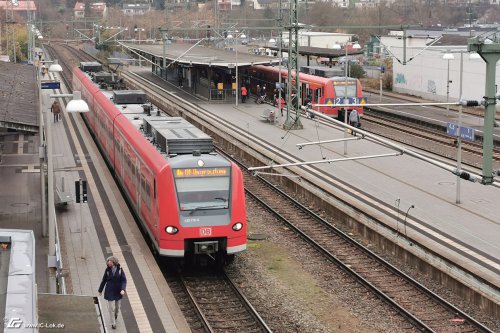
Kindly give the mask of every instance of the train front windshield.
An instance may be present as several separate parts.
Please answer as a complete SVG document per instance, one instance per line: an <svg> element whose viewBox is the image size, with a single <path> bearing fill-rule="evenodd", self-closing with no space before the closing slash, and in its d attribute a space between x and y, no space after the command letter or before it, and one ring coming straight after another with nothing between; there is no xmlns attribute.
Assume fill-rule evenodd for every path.
<svg viewBox="0 0 500 333"><path fill-rule="evenodd" d="M336 98L353 97L357 97L357 86L356 82L348 82L346 86L345 82L334 82L335 96ZM347 94L346 95L346 90L347 90ZM347 85L347 89L346 88Z"/></svg>
<svg viewBox="0 0 500 333"><path fill-rule="evenodd" d="M174 176L180 211L186 211L211 210L220 209L228 209L230 198L230 168L213 168L179 169L174 170Z"/></svg>

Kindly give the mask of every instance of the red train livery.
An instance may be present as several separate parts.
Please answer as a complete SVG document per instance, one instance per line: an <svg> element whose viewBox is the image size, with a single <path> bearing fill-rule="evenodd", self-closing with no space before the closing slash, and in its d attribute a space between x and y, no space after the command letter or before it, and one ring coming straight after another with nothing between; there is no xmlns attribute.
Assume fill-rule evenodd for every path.
<svg viewBox="0 0 500 333"><path fill-rule="evenodd" d="M348 77L346 82L346 77L335 77L327 78L303 73L299 73L299 77L301 88L301 99L302 103L309 95L313 104L346 104L344 99L348 99L349 104L366 104L366 99L363 95L361 83L358 79ZM248 73L251 75L252 88L258 84L266 84L268 93L272 93L276 83L279 82L280 68L275 66L253 65ZM361 116L363 112L363 107L326 106L316 107L313 109L336 118L339 114L339 110L344 109L350 111L355 108ZM281 78L286 87L288 83L288 70L285 68L281 68ZM293 81L297 75L293 73Z"/></svg>
<svg viewBox="0 0 500 333"><path fill-rule="evenodd" d="M225 263L236 253L245 250L247 245L247 231L245 197L242 172L234 163L214 152L211 138L181 117L168 117L158 112L151 113L151 106L145 103L145 94L141 91L112 91L100 90L87 74L75 67L73 71L73 90L82 90L82 97L89 105L91 111L83 115L103 153L142 225L149 235L155 249L161 256L199 258L203 255L216 259L218 263Z"/></svg>

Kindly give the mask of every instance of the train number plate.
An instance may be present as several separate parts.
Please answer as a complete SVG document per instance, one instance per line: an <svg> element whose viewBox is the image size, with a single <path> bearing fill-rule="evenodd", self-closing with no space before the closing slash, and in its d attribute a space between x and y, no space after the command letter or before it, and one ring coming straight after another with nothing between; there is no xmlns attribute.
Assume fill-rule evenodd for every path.
<svg viewBox="0 0 500 333"><path fill-rule="evenodd" d="M212 234L212 228L208 228L207 227L203 228L200 228L200 235L203 236L211 236Z"/></svg>

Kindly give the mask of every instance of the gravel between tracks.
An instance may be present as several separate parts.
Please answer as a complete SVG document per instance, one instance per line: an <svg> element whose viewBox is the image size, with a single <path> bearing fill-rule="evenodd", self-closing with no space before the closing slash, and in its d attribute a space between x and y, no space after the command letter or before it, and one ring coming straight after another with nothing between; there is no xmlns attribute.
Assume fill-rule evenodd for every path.
<svg viewBox="0 0 500 333"><path fill-rule="evenodd" d="M238 255L233 263L228 269L228 274L244 292L274 332L401 332L403 327L408 328L409 324L404 322L370 293L359 292L360 288L350 288L353 284L352 279L337 268L325 269L334 266L318 258L311 248L302 246L303 241L253 201L247 200L247 209L249 228L249 235L260 234L267 238L263 240L250 241L248 251ZM500 326L500 322L484 316L479 308L472 306L455 294L414 269L386 256L387 259L439 294L447 297L449 301L457 305L496 331Z"/></svg>
<svg viewBox="0 0 500 333"><path fill-rule="evenodd" d="M319 257L312 254L313 249L303 247L301 242L292 232L249 199L247 208L250 233L264 234L268 239L250 242L248 251L238 255L228 272L252 303L274 332L397 332L401 330L389 320L379 320L387 316L387 308L375 305L378 301L372 303L373 296L354 294L348 286L352 280L339 270L325 272L325 264L330 267L324 260L310 259ZM337 290L333 295L325 292L322 285L326 280L329 285L327 289Z"/></svg>

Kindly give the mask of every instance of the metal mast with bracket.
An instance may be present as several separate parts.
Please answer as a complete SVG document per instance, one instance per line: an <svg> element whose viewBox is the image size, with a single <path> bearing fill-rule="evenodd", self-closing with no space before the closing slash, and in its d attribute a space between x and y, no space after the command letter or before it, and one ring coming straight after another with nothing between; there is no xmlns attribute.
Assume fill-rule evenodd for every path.
<svg viewBox="0 0 500 333"><path fill-rule="evenodd" d="M298 56L299 58L298 45L299 41L298 34L299 28L300 30L298 19L298 0L291 0L289 4L290 4L289 26L287 28L289 31L288 56L288 69L287 104L287 113L285 122L283 128L287 130L296 129L302 129L303 127L300 120L300 106L301 104L300 83L298 79L292 79L292 73L296 75L299 73ZM292 99L292 93L295 93L295 98Z"/></svg>

